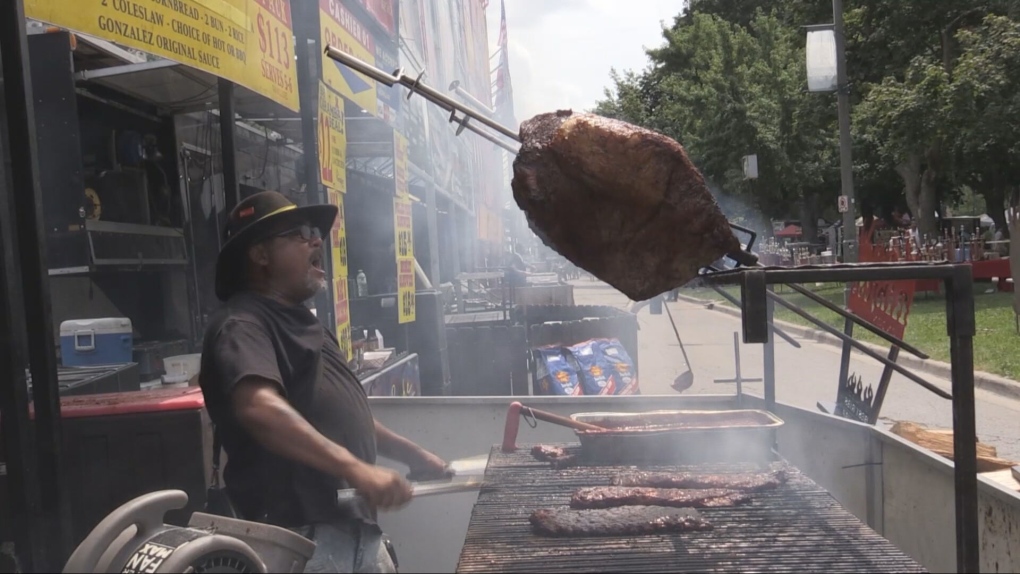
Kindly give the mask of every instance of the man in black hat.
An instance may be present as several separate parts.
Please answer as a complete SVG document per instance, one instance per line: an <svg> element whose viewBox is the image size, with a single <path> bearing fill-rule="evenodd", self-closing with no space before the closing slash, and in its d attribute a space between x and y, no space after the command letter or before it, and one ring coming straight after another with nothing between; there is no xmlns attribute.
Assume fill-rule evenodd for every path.
<svg viewBox="0 0 1020 574"><path fill-rule="evenodd" d="M293 529L318 543L309 571L395 572L389 543L375 524L376 510L400 507L411 499L411 485L395 472L375 465L377 453L409 465L412 475L430 479L445 474L447 465L438 457L380 425L372 416L364 389L341 355L336 337L322 326L304 303L326 286L322 241L333 225L338 209L330 204L298 207L276 192L261 192L240 202L227 218L225 243L216 262L216 295L226 303L209 324L205 335L200 382L209 412L229 460L224 473L227 493L241 517ZM354 487L362 496L358 502L346 508L336 503L336 491Z"/></svg>

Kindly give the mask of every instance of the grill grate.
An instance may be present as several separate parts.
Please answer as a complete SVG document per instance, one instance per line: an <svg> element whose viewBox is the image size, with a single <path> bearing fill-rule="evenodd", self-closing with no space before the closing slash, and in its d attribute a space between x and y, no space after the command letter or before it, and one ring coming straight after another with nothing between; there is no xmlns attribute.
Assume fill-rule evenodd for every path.
<svg viewBox="0 0 1020 574"><path fill-rule="evenodd" d="M797 470L789 467L787 484L774 491L753 494L752 504L733 508L700 509L702 516L714 525L714 531L622 537L572 538L547 538L533 535L528 519L532 511L540 508L568 506L571 493L580 487L608 485L612 476L627 466L587 466L556 471L530 457L530 447L521 447L517 453L507 455L494 447L483 486L473 511L457 572L528 572L557 570L575 572L694 571L698 572L737 571L778 572L800 571L833 572L925 572L923 568L843 508L833 497ZM691 467L642 466L642 470L682 470L719 473L764 470L762 466L743 464L708 464Z"/></svg>

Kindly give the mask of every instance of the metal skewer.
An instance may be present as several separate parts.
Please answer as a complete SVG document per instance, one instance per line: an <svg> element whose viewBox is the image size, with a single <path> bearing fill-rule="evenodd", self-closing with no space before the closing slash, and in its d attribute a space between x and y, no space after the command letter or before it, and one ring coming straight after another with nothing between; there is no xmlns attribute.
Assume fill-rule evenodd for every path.
<svg viewBox="0 0 1020 574"><path fill-rule="evenodd" d="M416 93L451 113L450 122L459 124L458 135L466 128L491 142L513 153L518 152L514 147L480 130L468 122L473 119L515 141L520 141L517 133L497 122L459 103L431 87L421 82L422 73L416 79L406 75L399 69L390 74L358 58L331 46L327 45L324 52L327 56L370 78L389 86L396 84L402 85L410 91L409 98ZM458 112L464 117L457 117Z"/></svg>
<svg viewBox="0 0 1020 574"><path fill-rule="evenodd" d="M352 55L331 46L327 45L324 51L328 57L366 76L391 87L395 84L400 84L409 90L408 100L415 92L450 113L449 122L458 124L457 135L467 129L514 154L518 153L518 149L481 130L469 122L473 119L514 141L520 143L519 135L505 126L452 99L431 87L421 82L424 72L413 78L404 74L402 68L395 70L392 75ZM751 238L747 245L747 251L740 250L726 255L741 265L750 266L757 264L759 258L750 251L756 234L752 231L729 222L731 227L749 233ZM457 117L458 112L464 117Z"/></svg>

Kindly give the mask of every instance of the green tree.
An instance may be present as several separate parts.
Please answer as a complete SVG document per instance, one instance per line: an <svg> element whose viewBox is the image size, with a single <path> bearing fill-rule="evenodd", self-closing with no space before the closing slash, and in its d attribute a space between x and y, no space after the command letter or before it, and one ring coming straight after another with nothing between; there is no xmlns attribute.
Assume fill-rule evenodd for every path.
<svg viewBox="0 0 1020 574"><path fill-rule="evenodd" d="M799 207L810 232L817 215L818 197L835 194L832 184L836 176L835 107L807 93L802 39L797 31L783 24L774 14L756 13L745 26L695 11L664 32L665 46L648 51L652 65L641 74L613 75L614 86L596 108L596 113L615 117L665 133L683 143L691 157L708 179L721 189L723 194L767 217L786 217ZM743 180L741 157L750 154L758 155L759 179L752 184Z"/></svg>
<svg viewBox="0 0 1020 574"><path fill-rule="evenodd" d="M863 213L880 206L885 213L904 200L925 233L935 233L937 207L965 186L984 197L990 215L1004 225L1001 206L1020 191L1020 145L1013 129L1020 114L1020 29L1020 3L1016 0L845 0L846 38L853 117L855 187ZM822 206L832 205L839 183L834 96L805 92L802 25L829 22L832 4L815 0L774 0L764 13L758 0L690 0L690 10L678 15L664 32L665 46L649 51L649 66L643 71L614 74L612 86L594 111L658 130L682 142L703 173L726 196L771 218L799 215L806 224ZM760 178L753 186L742 180L740 158L749 152L758 154Z"/></svg>
<svg viewBox="0 0 1020 574"><path fill-rule="evenodd" d="M959 133L953 120L956 103L953 93L955 70L962 49L957 38L980 26L985 15L1009 10L1012 2L995 0L856 0L847 12L848 70L859 89L860 102L855 109L854 124L862 139L878 151L886 166L893 166L901 180L906 203L913 213L922 233L934 234L937 229L935 215L941 195L945 198L958 189L957 166Z"/></svg>
<svg viewBox="0 0 1020 574"><path fill-rule="evenodd" d="M902 179L907 204L917 221L921 234L935 234L937 230L935 215L937 204L936 184L941 171L946 164L945 143L950 133L946 122L949 77L940 64L918 57L910 66L903 81L888 75L882 83L872 87L864 101L855 108L855 124L865 140L875 146L882 158L893 166Z"/></svg>
<svg viewBox="0 0 1020 574"><path fill-rule="evenodd" d="M962 52L955 67L950 99L950 123L954 132L957 172L959 179L984 197L987 212L1001 230L1007 228L1004 207L1015 202L1016 189L1020 188L1020 133L1016 130L1020 114L1020 22L1003 16L992 15L986 18L981 28L961 32L958 37Z"/></svg>

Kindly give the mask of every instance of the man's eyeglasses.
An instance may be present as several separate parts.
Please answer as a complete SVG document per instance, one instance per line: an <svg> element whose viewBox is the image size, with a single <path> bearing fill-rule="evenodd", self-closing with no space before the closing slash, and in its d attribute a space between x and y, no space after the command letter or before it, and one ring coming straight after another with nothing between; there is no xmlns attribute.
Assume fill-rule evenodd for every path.
<svg viewBox="0 0 1020 574"><path fill-rule="evenodd" d="M317 227L305 224L282 232L274 235L274 237L299 237L304 241L309 242L316 239L321 239L322 235L320 229Z"/></svg>

